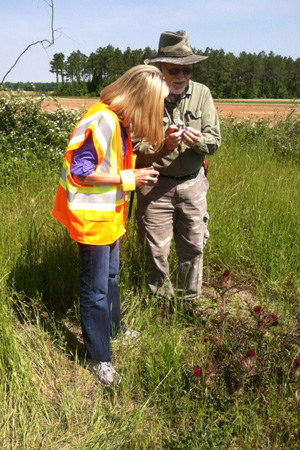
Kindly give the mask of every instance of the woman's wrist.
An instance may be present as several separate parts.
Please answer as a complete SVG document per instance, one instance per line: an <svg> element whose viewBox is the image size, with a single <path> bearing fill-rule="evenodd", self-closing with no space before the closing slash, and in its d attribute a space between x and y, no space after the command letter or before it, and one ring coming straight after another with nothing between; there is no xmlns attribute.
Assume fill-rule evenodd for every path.
<svg viewBox="0 0 300 450"><path fill-rule="evenodd" d="M121 180L122 188L124 191L134 191L136 187L134 172L131 170L123 170L125 171L120 171L120 176Z"/></svg>

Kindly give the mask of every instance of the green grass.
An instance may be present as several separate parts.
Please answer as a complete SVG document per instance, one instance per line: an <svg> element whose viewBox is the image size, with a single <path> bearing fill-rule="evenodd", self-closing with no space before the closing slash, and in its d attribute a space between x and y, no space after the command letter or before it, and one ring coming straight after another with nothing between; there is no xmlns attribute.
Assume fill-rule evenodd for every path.
<svg viewBox="0 0 300 450"><path fill-rule="evenodd" d="M225 142L222 148L222 156L211 161L213 166L210 179L212 185L209 199L211 206L210 210L212 238L209 242L209 260L221 267L230 267L239 275L246 277L249 282L266 291L267 286L277 295L288 296L293 296L299 283L299 248L297 235L300 231L300 212L299 208L300 192L300 184L299 165L293 161L276 158L271 154L266 154L259 144L253 149L231 142L229 147Z"/></svg>
<svg viewBox="0 0 300 450"><path fill-rule="evenodd" d="M113 363L122 377L119 385L111 389L100 386L85 369L78 308L80 266L76 245L51 215L60 169L65 129L60 136L54 163L48 164L44 148L39 170L32 170L31 165L40 158L29 149L28 126L20 127L20 135L11 137L8 129L2 133L2 164L0 169L6 178L1 184L0 227L0 443L4 449L86 450L205 449L299 449L300 381L294 361L300 356L300 322L299 303L300 291L299 258L300 191L298 122L292 119L272 125L267 121L235 123L232 118L222 122L223 142L218 154L209 159L209 228L211 237L205 250L204 288L202 297L192 317L178 298L174 313L170 315L157 299L146 297L144 255L138 244L134 218L128 222L128 233L121 241L121 260L120 281L123 315L129 327L142 331L139 343L130 347L112 346ZM224 343L220 342L220 298L212 286L224 269L229 269L236 287L226 293L227 316ZM27 149L18 170L7 174L7 170L18 152L10 154L10 139ZM276 313L280 325L274 327L266 318L254 313L253 307L259 303L266 314ZM171 270L175 274L176 256L172 247ZM246 355L249 349L255 350L255 358L249 362ZM43 120L49 121L49 116L38 116L38 122L44 131ZM198 378L193 371L197 365L203 372ZM68 127L75 118L68 118Z"/></svg>

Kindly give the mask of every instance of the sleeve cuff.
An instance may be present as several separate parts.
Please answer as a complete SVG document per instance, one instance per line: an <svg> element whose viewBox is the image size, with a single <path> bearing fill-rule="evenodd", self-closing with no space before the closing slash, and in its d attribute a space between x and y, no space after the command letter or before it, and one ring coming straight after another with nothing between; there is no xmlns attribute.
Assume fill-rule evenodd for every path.
<svg viewBox="0 0 300 450"><path fill-rule="evenodd" d="M123 170L125 171L120 171L120 175L122 183L122 187L123 191L134 191L136 186L135 181L134 174L132 170Z"/></svg>

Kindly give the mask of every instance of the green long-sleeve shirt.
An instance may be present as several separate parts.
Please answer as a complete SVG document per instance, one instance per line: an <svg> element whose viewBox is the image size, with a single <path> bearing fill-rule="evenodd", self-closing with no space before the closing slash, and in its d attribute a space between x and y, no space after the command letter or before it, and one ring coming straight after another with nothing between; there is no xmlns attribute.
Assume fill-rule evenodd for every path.
<svg viewBox="0 0 300 450"><path fill-rule="evenodd" d="M179 119L184 122L184 127L191 127L201 132L202 136L200 142L188 148L182 141L181 145L173 150L169 151L165 145L157 152L153 152L152 147L144 141L139 142L134 145L134 151L137 155L137 167L145 167L151 165L163 175L170 176L188 175L193 173L201 167L206 156L212 154L217 150L221 143L220 127L216 109L209 89L205 85L191 81L184 95L176 104L165 99L164 132L171 125L177 124Z"/></svg>

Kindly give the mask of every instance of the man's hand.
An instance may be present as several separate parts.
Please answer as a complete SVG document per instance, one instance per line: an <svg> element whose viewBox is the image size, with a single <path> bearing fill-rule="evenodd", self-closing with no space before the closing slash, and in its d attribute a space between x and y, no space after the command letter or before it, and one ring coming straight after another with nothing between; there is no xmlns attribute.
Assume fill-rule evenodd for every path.
<svg viewBox="0 0 300 450"><path fill-rule="evenodd" d="M165 141L167 149L170 151L179 146L182 142L189 147L190 147L200 142L202 136L201 132L191 127L184 128L183 130L176 126L172 125L165 131Z"/></svg>
<svg viewBox="0 0 300 450"><path fill-rule="evenodd" d="M153 167L149 167L147 168L139 169L135 169L134 172L136 187L141 187L149 184L149 183L153 184L157 183L157 178L159 174Z"/></svg>
<svg viewBox="0 0 300 450"><path fill-rule="evenodd" d="M165 135L165 141L167 149L170 150L170 151L179 146L182 140L182 129L174 125L172 125L166 130Z"/></svg>
<svg viewBox="0 0 300 450"><path fill-rule="evenodd" d="M202 136L200 131L197 130L191 127L188 127L183 130L182 131L182 141L189 147L190 147L200 142Z"/></svg>

